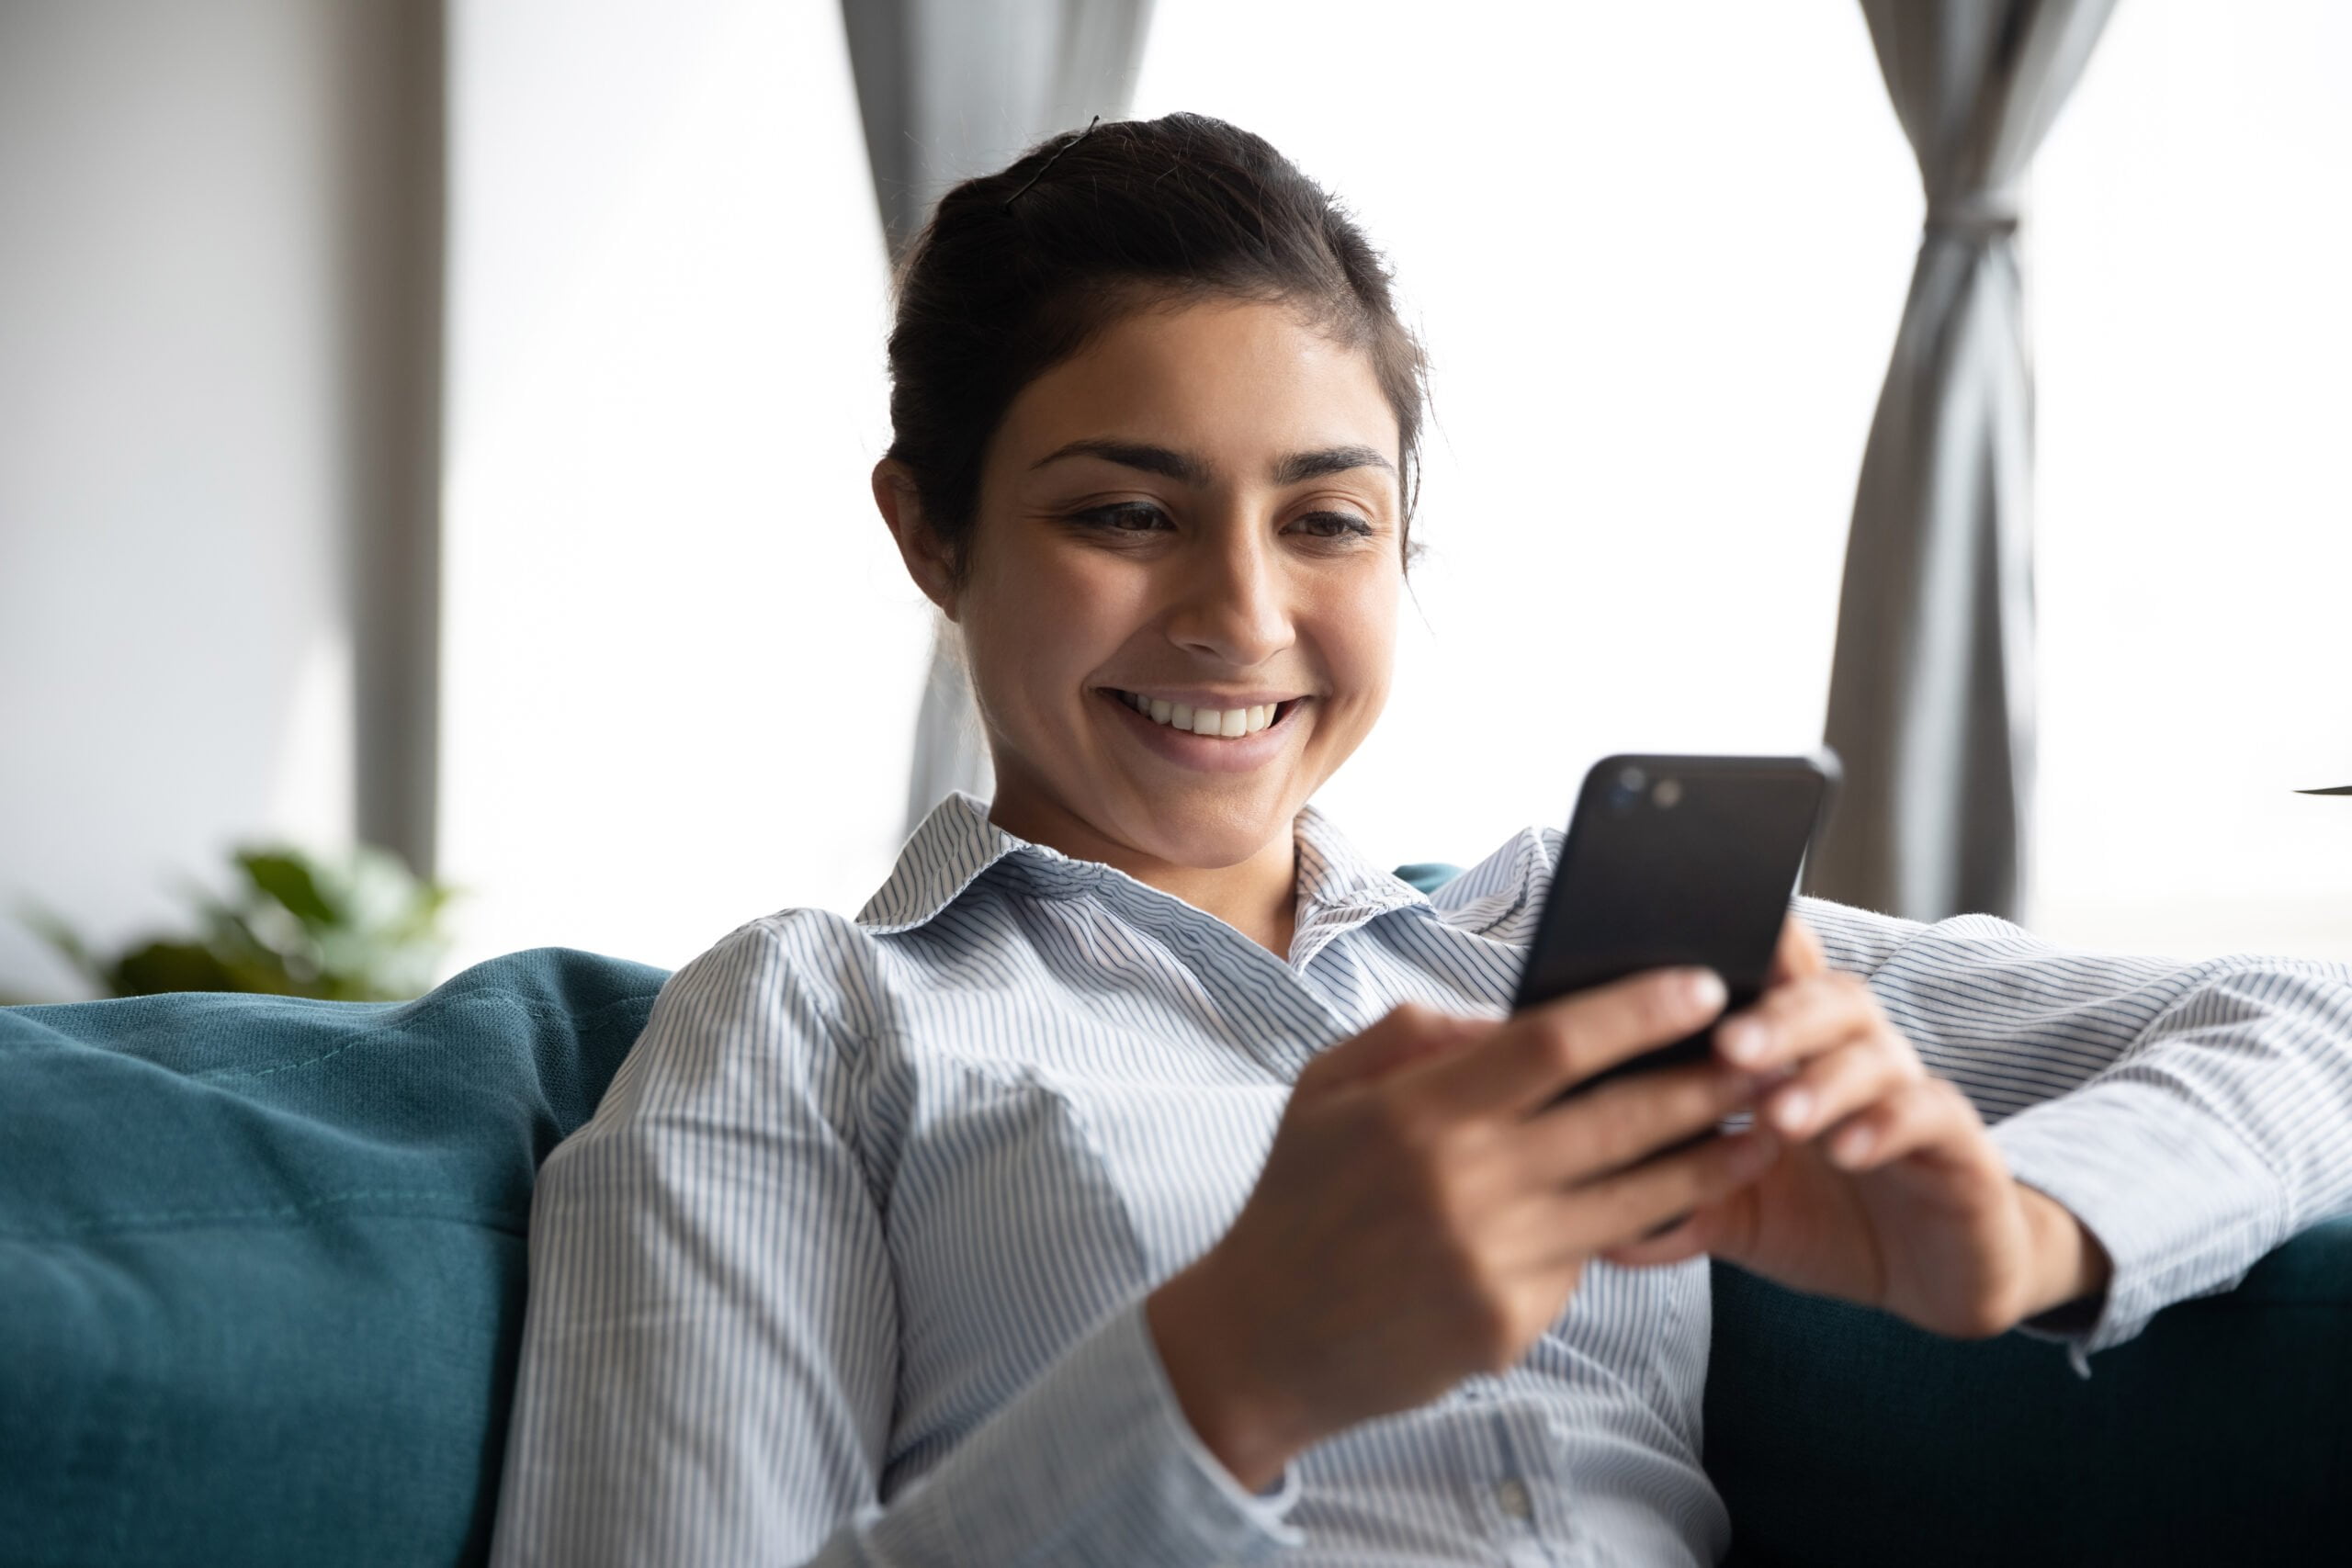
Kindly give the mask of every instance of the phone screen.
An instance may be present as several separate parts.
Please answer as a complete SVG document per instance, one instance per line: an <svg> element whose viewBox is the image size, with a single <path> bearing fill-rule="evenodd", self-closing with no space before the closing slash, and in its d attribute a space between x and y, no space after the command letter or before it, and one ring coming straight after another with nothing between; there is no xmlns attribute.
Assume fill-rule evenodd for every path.
<svg viewBox="0 0 2352 1568"><path fill-rule="evenodd" d="M1723 976L1734 1010L1752 1002L1764 988L1803 861L1836 777L1835 757L1825 751L1801 757L1615 755L1596 763L1586 778L1520 984L1514 1008L1523 1008L1652 968L1703 964ZM1633 1059L1577 1086L1578 1091L1616 1077L1705 1056L1705 1032Z"/></svg>

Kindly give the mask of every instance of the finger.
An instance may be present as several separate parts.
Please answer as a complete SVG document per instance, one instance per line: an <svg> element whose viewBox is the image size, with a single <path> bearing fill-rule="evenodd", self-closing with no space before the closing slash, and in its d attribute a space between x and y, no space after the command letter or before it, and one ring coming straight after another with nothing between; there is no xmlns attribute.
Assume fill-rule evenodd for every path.
<svg viewBox="0 0 2352 1568"><path fill-rule="evenodd" d="M1650 1268L1678 1263L1713 1251L1713 1215L1720 1211L1717 1204L1699 1210L1666 1230L1623 1246L1609 1248L1598 1255L1609 1263L1627 1268Z"/></svg>
<svg viewBox="0 0 2352 1568"><path fill-rule="evenodd" d="M1656 970L1528 1009L1505 1022L1489 1040L1429 1069L1429 1092L1459 1111L1532 1111L1557 1097L1563 1090L1625 1059L1696 1033L1721 1013L1726 994L1721 978L1704 968Z"/></svg>
<svg viewBox="0 0 2352 1568"><path fill-rule="evenodd" d="M1773 987L1755 1004L1722 1022L1715 1031L1715 1048L1722 1058L1750 1071L1794 1064L1878 1029L1883 1018L1875 998L1862 982L1849 975L1826 973Z"/></svg>
<svg viewBox="0 0 2352 1568"><path fill-rule="evenodd" d="M1634 1245L1660 1224L1713 1203L1756 1180L1781 1153L1781 1140L1767 1128L1709 1139L1687 1151L1665 1156L1569 1191L1561 1199L1569 1217L1562 1228L1564 1240L1587 1255Z"/></svg>
<svg viewBox="0 0 2352 1568"><path fill-rule="evenodd" d="M1755 1076L1709 1061L1621 1077L1541 1112L1529 1120L1527 1136L1536 1151L1534 1171L1538 1179L1558 1185L1584 1181L1626 1167L1712 1129L1730 1114L1754 1102L1761 1084Z"/></svg>
<svg viewBox="0 0 2352 1568"><path fill-rule="evenodd" d="M1773 963L1768 977L1768 985L1780 985L1826 972L1828 966L1825 952L1817 936L1804 920L1792 913L1785 920L1777 942Z"/></svg>
<svg viewBox="0 0 2352 1568"><path fill-rule="evenodd" d="M1848 1171L1865 1171L1950 1144L1957 1147L1973 1145L1984 1126L1972 1103L1958 1088L1941 1079L1927 1077L1906 1085L1831 1129L1823 1143L1829 1163Z"/></svg>
<svg viewBox="0 0 2352 1568"><path fill-rule="evenodd" d="M1877 1030L1859 1040L1810 1059L1794 1074L1764 1094L1758 1106L1758 1117L1784 1136L1800 1142L1871 1105L1895 1089L1925 1076L1925 1069L1891 1030Z"/></svg>
<svg viewBox="0 0 2352 1568"><path fill-rule="evenodd" d="M1397 1006L1365 1032L1318 1055L1301 1076L1299 1088L1313 1092L1328 1092L1342 1085L1369 1082L1396 1073L1413 1064L1466 1047L1500 1027L1495 1021L1448 1014L1413 1002Z"/></svg>
<svg viewBox="0 0 2352 1568"><path fill-rule="evenodd" d="M1763 1189L1752 1181L1686 1214L1664 1230L1605 1250L1599 1257L1629 1269L1657 1267L1679 1262L1702 1254L1737 1259L1751 1249L1758 1224ZM1784 1139L1779 1146L1784 1155L1788 1147Z"/></svg>

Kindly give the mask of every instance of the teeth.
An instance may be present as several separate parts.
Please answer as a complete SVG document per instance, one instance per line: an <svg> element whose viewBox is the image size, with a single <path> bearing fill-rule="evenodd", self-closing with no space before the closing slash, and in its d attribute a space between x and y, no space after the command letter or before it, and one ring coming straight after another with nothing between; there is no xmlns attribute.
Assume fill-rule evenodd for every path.
<svg viewBox="0 0 2352 1568"><path fill-rule="evenodd" d="M1205 737L1238 738L1265 729L1273 722L1279 705L1271 704L1223 710L1193 706L1163 699L1150 699L1136 694L1121 694L1129 705L1153 721Z"/></svg>

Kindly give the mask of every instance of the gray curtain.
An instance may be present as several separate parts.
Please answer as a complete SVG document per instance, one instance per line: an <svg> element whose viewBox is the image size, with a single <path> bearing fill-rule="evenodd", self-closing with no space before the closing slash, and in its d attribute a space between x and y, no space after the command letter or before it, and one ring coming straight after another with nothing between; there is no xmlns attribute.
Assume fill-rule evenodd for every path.
<svg viewBox="0 0 2352 1568"><path fill-rule="evenodd" d="M925 220L935 199L956 182L1001 167L1024 148L1055 131L1125 115L1148 23L1152 0L842 0L877 203L894 261ZM949 628L943 624L934 643L919 713L905 822L909 832L950 789L991 795L993 779L965 673Z"/></svg>
<svg viewBox="0 0 2352 1568"><path fill-rule="evenodd" d="M438 0L380 0L334 7L336 76L326 99L338 107L338 261L345 284L340 325L344 346L340 432L351 536L346 566L355 650L356 830L360 840L396 851L420 876L434 874L437 855L445 215L447 9Z"/></svg>
<svg viewBox="0 0 2352 1568"><path fill-rule="evenodd" d="M1842 802L1810 865L1810 891L1922 920L1976 910L2015 918L2022 908L2032 751L2031 390L2016 241L2020 187L2030 160L2090 55L2115 0L1861 0L1884 79L1924 177L1928 213L1913 281L1863 460L1846 561L1826 736L1847 767Z"/></svg>

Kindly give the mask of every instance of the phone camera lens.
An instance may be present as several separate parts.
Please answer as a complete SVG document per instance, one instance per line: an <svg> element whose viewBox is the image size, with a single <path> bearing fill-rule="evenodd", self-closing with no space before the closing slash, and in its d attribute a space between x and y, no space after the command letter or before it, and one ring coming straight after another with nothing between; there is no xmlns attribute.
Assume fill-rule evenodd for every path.
<svg viewBox="0 0 2352 1568"><path fill-rule="evenodd" d="M1652 793L1652 799L1655 805L1662 809L1671 809L1681 801L1683 791L1679 780L1668 778L1659 782Z"/></svg>
<svg viewBox="0 0 2352 1568"><path fill-rule="evenodd" d="M1629 766L1621 770L1610 796L1610 803L1613 810L1621 814L1629 811L1642 797L1647 784L1646 776L1643 770L1637 767Z"/></svg>

